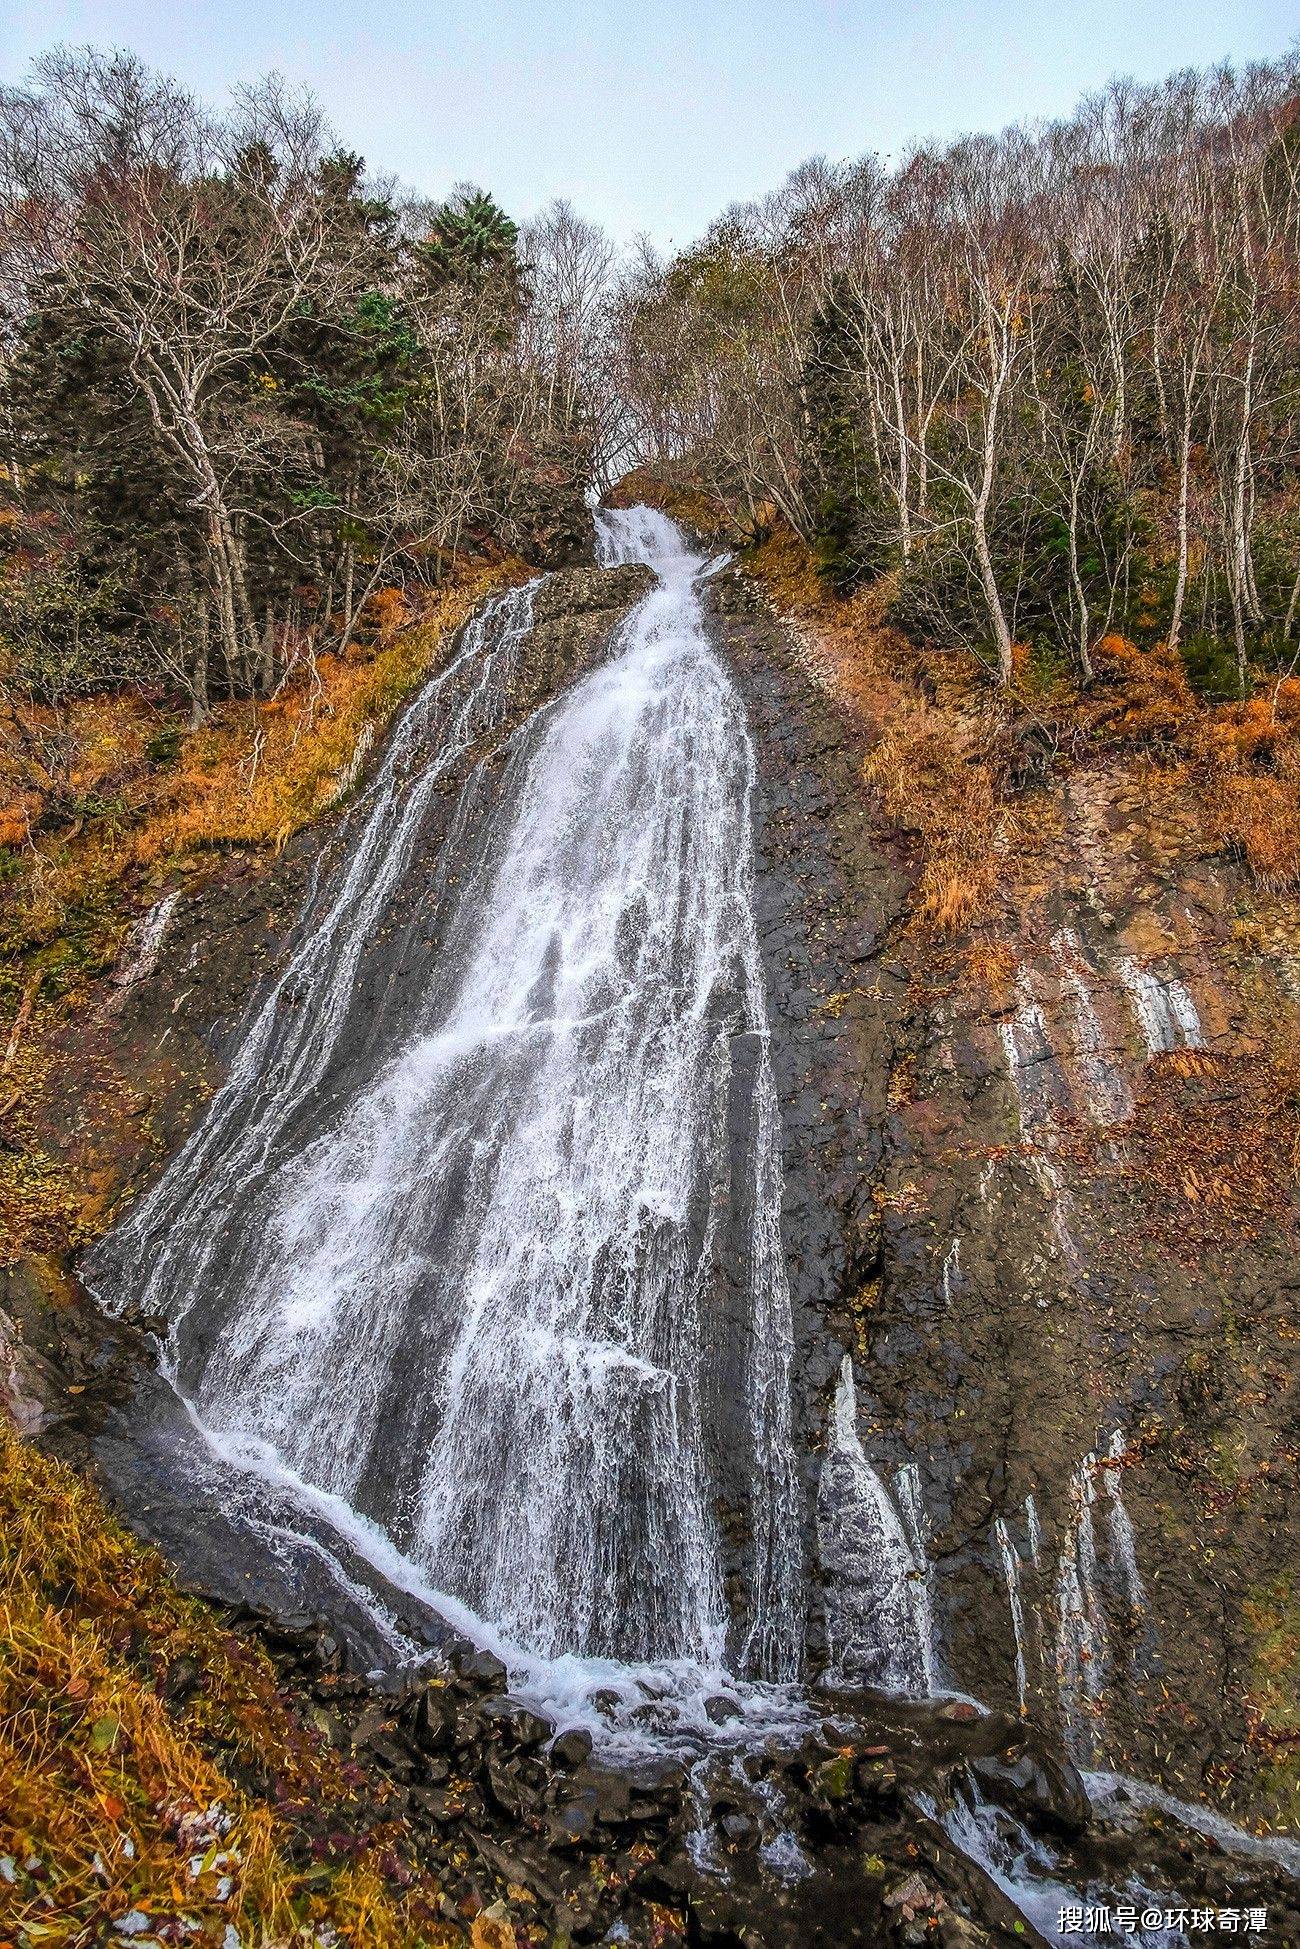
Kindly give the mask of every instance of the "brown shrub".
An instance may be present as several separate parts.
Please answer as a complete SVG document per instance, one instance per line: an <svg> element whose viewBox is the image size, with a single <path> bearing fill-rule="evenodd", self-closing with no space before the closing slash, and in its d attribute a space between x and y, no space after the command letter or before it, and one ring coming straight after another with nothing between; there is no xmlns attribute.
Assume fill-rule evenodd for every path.
<svg viewBox="0 0 1300 1949"><path fill-rule="evenodd" d="M1199 728L1198 746L1207 777L1206 802L1212 829L1222 841L1238 844L1259 884L1276 893L1300 886L1300 683L1288 679L1269 692L1207 713Z"/></svg>
<svg viewBox="0 0 1300 1949"><path fill-rule="evenodd" d="M96 973L124 933L140 886L156 881L187 856L233 846L277 846L332 804L349 777L360 740L380 728L432 669L449 638L486 590L519 576L520 564L479 566L458 583L442 585L420 624L354 661L327 654L307 663L272 701L218 704L208 725L182 734L177 760L160 768L147 761L149 739L167 719L147 698L131 691L79 701L67 715L68 732L75 751L70 780L79 798L102 801L76 817L38 827L39 813L11 756L0 749L0 845L26 842L29 818L37 840L23 845L0 899L0 949L12 970L31 952L59 941L73 915L97 916L96 950L87 959L87 973ZM381 634L399 620L392 605L375 622Z"/></svg>
<svg viewBox="0 0 1300 1949"><path fill-rule="evenodd" d="M1180 747L1199 707L1189 685L1183 661L1163 643L1145 651L1118 633L1103 637L1094 650L1096 683L1084 709L1085 720L1095 735L1110 744Z"/></svg>

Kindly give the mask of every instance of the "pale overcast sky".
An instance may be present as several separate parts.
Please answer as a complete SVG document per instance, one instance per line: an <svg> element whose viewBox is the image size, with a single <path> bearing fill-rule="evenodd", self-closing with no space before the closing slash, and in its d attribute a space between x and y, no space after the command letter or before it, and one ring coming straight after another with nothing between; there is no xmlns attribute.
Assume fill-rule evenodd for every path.
<svg viewBox="0 0 1300 1949"><path fill-rule="evenodd" d="M466 178L490 188L515 216L524 217L563 194L623 239L645 229L662 245L689 241L727 203L770 188L807 155L897 154L914 140L1066 111L1081 93L1120 73L1151 80L1177 67L1277 55L1300 26L1294 0L951 0L569 0L383 0L318 0L311 6L268 0L0 0L0 80L18 81L35 53L59 43L130 47L213 102L232 84L274 69L314 90L346 144L415 189L435 194Z"/></svg>

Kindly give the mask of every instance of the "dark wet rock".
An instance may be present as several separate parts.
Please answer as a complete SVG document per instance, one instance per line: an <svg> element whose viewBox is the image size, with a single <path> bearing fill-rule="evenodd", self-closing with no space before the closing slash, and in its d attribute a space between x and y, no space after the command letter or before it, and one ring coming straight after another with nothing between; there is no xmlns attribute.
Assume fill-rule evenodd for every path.
<svg viewBox="0 0 1300 1949"><path fill-rule="evenodd" d="M551 1757L556 1766L568 1770L576 1769L585 1765L591 1754L593 1743L591 1735L583 1729L574 1728L556 1738L550 1749Z"/></svg>
<svg viewBox="0 0 1300 1949"><path fill-rule="evenodd" d="M575 1784L593 1787L597 1795L597 1818L603 1824L613 1826L621 1825L629 1818L631 1799L631 1788L626 1776L602 1767L585 1769L582 1774L574 1776Z"/></svg>
<svg viewBox="0 0 1300 1949"><path fill-rule="evenodd" d="M538 1787L531 1769L525 1771L515 1759L489 1751L482 1773L491 1798L499 1810L515 1820L521 1819L536 1802Z"/></svg>
<svg viewBox="0 0 1300 1949"><path fill-rule="evenodd" d="M459 1703L455 1695L444 1683L433 1681L428 1684L417 1700L413 1716L414 1734L420 1746L431 1752L440 1753L454 1747L456 1742L456 1723Z"/></svg>
<svg viewBox="0 0 1300 1949"><path fill-rule="evenodd" d="M1091 1810L1087 1792L1075 1767L1066 1758L1028 1748L1005 1756L992 1755L973 1760L971 1769L991 1799L1010 1810L1032 1828L1073 1835L1082 1833L1089 1824Z"/></svg>
<svg viewBox="0 0 1300 1949"><path fill-rule="evenodd" d="M496 1692L503 1691L508 1682L508 1672L504 1662L490 1652L473 1646L467 1646L453 1651L450 1662L458 1677L467 1682L484 1690Z"/></svg>
<svg viewBox="0 0 1300 1949"><path fill-rule="evenodd" d="M551 1811L549 1831L553 1845L561 1847L575 1846L589 1839L593 1833L600 1811L600 1798L595 1786L588 1785L577 1789L566 1788L566 1797L556 1802Z"/></svg>
<svg viewBox="0 0 1300 1949"><path fill-rule="evenodd" d="M489 1700L484 1709L484 1719L488 1727L511 1746L530 1751L539 1747L552 1737L553 1728L549 1722L530 1710L507 1697Z"/></svg>
<svg viewBox="0 0 1300 1949"><path fill-rule="evenodd" d="M647 1895L654 1899L672 1902L694 1889L698 1882L698 1873L689 1856L683 1853L673 1853L648 1865L641 1878L641 1885Z"/></svg>
<svg viewBox="0 0 1300 1949"><path fill-rule="evenodd" d="M889 1760L877 1757L859 1759L854 1769L854 1780L858 1796L868 1802L882 1804L895 1799L897 1794L898 1778L896 1767Z"/></svg>
<svg viewBox="0 0 1300 1949"><path fill-rule="evenodd" d="M629 610L653 586L654 576L648 568L633 563L610 569L580 567L547 577L536 593L533 610L535 624L546 626L566 623L573 616L602 615Z"/></svg>

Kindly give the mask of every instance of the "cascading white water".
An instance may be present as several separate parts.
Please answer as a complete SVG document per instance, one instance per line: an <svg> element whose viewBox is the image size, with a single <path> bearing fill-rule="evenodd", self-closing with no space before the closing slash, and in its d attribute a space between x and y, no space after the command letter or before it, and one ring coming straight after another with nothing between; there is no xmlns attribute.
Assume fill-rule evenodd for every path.
<svg viewBox="0 0 1300 1949"><path fill-rule="evenodd" d="M857 1428L857 1400L851 1356L843 1356L819 1487L818 1524L820 1560L827 1580L826 1613L830 1673L842 1684L866 1683L924 1697L934 1692L933 1619L928 1568L922 1535L909 1533L880 1475L868 1461ZM921 1524L919 1481L906 1477L914 1533Z"/></svg>
<svg viewBox="0 0 1300 1949"><path fill-rule="evenodd" d="M404 720L354 816L348 854L306 912L300 947L248 1029L229 1080L186 1150L98 1255L91 1277L108 1300L131 1297L170 1319L172 1372L208 1430L375 1519L426 1578L533 1654L684 1660L786 1680L799 1669L799 1548L790 1415L791 1314L779 1225L781 1182L766 1013L753 911L750 812L754 758L739 698L708 641L695 586L701 566L666 517L642 509L599 517L602 562L648 561L658 576L603 663L511 737L496 810L443 887L442 945L397 1045L366 1065L362 952L385 937L398 891L421 871L420 826L440 780L503 715L508 680L526 646L533 593L518 590L492 604ZM723 1494L743 1495L748 1538L738 1607L717 1515Z"/></svg>
<svg viewBox="0 0 1300 1949"><path fill-rule="evenodd" d="M1180 1047L1199 1048L1204 1046L1204 1033L1194 1001L1184 982L1175 975L1161 976L1146 963L1131 955L1120 959L1118 967L1139 1022L1149 1055L1168 1053Z"/></svg>
<svg viewBox="0 0 1300 1949"><path fill-rule="evenodd" d="M1005 1581L1013 1633L1015 1674L1019 1709L1022 1715L1027 1711L1027 1673L1025 1617L1021 1590L1020 1559L1006 1522L1001 1516L994 1522L994 1533Z"/></svg>
<svg viewBox="0 0 1300 1949"><path fill-rule="evenodd" d="M1073 1019L1075 1068L1083 1083L1083 1094L1088 1115L1104 1127L1124 1122L1133 1112L1132 1098L1125 1079L1113 1060L1088 978L1089 970L1078 934L1071 928L1062 928L1053 935L1051 943L1063 994L1069 997Z"/></svg>
<svg viewBox="0 0 1300 1949"><path fill-rule="evenodd" d="M1096 1455L1091 1453L1084 1456L1071 1477L1071 1515L1059 1561L1057 1584L1057 1671L1067 1745L1076 1761L1095 1758L1099 1745L1099 1722L1105 1685L1107 1638L1105 1614L1100 1595L1094 1522Z"/></svg>

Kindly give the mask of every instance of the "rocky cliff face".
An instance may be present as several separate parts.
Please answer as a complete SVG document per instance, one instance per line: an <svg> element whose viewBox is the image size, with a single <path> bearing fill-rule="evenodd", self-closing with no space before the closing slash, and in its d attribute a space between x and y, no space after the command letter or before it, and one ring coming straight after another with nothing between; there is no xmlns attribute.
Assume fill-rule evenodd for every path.
<svg viewBox="0 0 1300 1949"><path fill-rule="evenodd" d="M862 1439L904 1517L919 1488L938 1670L948 1682L1047 1725L1080 1764L1131 1771L1268 1822L1296 1820L1293 1773L1300 1617L1290 1567L1297 1559L1294 1173L1277 1149L1294 1096L1295 959L1284 912L1210 843L1189 791L1118 757L1075 765L1035 798L1034 889L972 941L938 942L919 924L908 838L891 829L863 783L864 734L828 692L813 648L786 631L752 583L724 576L716 587L720 626L755 724L760 754L765 953L783 1071L789 1249L804 1317L803 1408L810 1455L832 1420L835 1377L844 1351L854 1358Z"/></svg>

